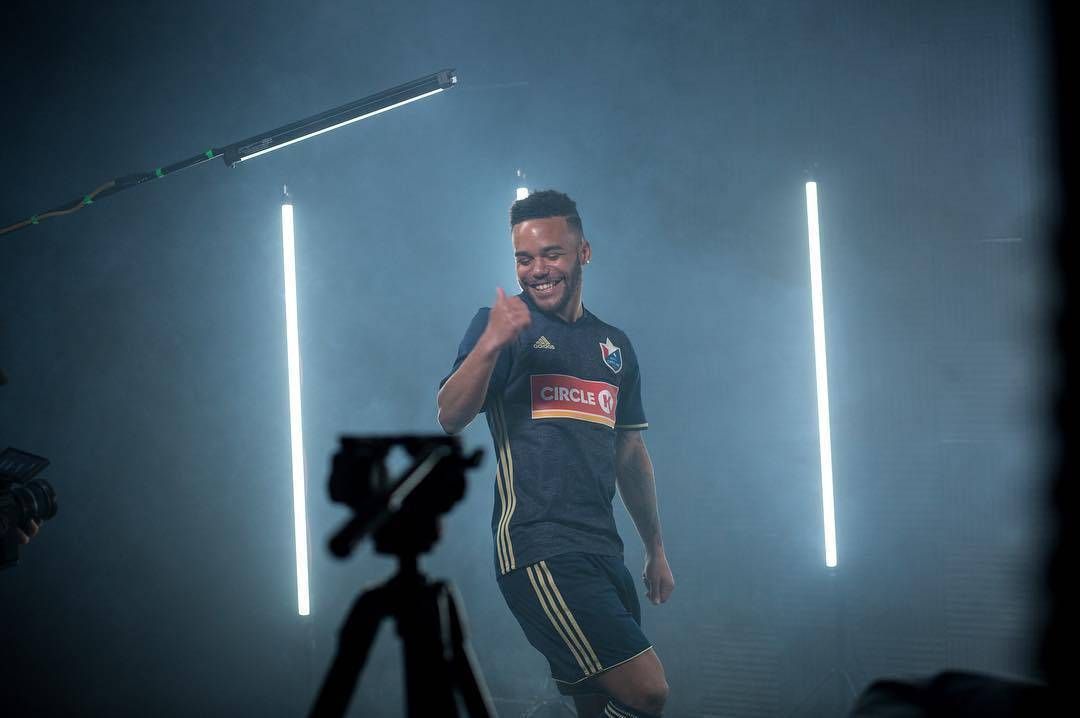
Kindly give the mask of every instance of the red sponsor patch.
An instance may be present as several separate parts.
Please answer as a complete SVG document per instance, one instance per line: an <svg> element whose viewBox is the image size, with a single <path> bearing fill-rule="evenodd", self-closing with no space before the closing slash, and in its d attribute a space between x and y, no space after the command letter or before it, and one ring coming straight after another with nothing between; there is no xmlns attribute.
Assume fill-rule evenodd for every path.
<svg viewBox="0 0 1080 718"><path fill-rule="evenodd" d="M611 428L615 427L615 419L619 387L600 381L590 381L567 375L553 374L531 375L531 406L533 419L550 418L567 418L599 423Z"/></svg>

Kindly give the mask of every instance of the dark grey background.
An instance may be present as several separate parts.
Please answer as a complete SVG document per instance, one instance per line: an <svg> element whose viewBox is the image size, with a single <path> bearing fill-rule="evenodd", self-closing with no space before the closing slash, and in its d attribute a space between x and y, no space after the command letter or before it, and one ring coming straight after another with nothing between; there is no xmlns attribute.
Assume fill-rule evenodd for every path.
<svg viewBox="0 0 1080 718"><path fill-rule="evenodd" d="M1039 614L1047 417L1050 186L1042 18L1025 2L344 3L214 2L15 3L4 11L1 222L8 223L85 193L107 178L168 163L449 66L459 71L455 90L228 170L217 161L0 239L0 363L11 379L0 391L0 442L49 456L62 511L0 581L1 690L22 715L302 715L329 660L337 625L357 591L393 568L369 550L343 564L327 558L323 541L346 513L325 498L326 465L341 433L435 431L434 392L474 311L514 282L506 219L520 167L532 188L559 187L577 199L594 252L584 294L590 309L629 332L641 360L666 543L679 587L667 606L645 609L647 628L669 673L669 716L836 715L872 677L962 667L1031 677ZM456 580L470 615L474 647L501 715L517 716L553 690L494 586L489 525L493 466L478 470L427 568ZM313 619L296 617L278 199L283 182L295 194L311 532ZM820 185L841 570L824 570L803 183L810 172ZM398 644L385 629L353 705L354 716L401 715ZM642 562L631 522L617 506L632 573ZM464 432L468 446L490 446L480 423Z"/></svg>

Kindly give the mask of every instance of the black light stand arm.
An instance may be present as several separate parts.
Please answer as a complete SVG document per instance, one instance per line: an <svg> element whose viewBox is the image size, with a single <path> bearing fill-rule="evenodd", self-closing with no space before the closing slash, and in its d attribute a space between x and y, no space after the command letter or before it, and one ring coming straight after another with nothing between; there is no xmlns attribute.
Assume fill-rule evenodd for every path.
<svg viewBox="0 0 1080 718"><path fill-rule="evenodd" d="M45 219L70 214L92 204L96 200L100 199L151 180L159 179L165 176L221 156L223 150L209 149L204 153L164 167L157 168L152 172L134 173L108 181L82 197L68 202L53 209L34 215L27 219L0 229L0 235L12 232L30 225L35 225Z"/></svg>
<svg viewBox="0 0 1080 718"><path fill-rule="evenodd" d="M82 197L19 222L0 228L0 236L50 218L73 213L97 200L118 192L221 157L229 167L314 136L392 109L453 87L457 81L455 70L446 69L318 114L251 137L222 148L212 148L190 158L148 172L134 173L108 181Z"/></svg>

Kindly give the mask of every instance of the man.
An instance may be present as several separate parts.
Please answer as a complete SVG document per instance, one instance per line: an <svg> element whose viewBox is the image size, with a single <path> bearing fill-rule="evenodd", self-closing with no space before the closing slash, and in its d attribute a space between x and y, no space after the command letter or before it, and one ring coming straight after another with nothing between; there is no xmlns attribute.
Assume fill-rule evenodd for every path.
<svg viewBox="0 0 1080 718"><path fill-rule="evenodd" d="M530 642L546 656L560 691L573 696L580 718L660 716L669 691L662 666L640 626L640 607L633 581L622 562L622 543L615 526L611 503L617 486L646 548L644 579L647 596L655 605L667 600L675 585L661 538L652 465L641 433L648 425L643 412L638 362L626 334L586 311L581 302L583 268L592 257L575 203L563 193L543 190L513 203L510 224L521 294L509 298L499 288L494 306L477 312L461 344L451 375L444 379L438 395L439 422L447 433L460 432L481 411L485 412L497 454L496 499L492 522L499 587Z"/></svg>

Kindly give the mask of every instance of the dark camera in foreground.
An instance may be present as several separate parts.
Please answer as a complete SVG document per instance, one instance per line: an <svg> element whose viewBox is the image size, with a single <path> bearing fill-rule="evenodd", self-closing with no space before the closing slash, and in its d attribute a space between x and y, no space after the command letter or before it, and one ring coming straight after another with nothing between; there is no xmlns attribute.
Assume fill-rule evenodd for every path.
<svg viewBox="0 0 1080 718"><path fill-rule="evenodd" d="M49 459L10 447L0 453L0 547L0 570L18 564L19 554L18 529L26 530L31 521L42 522L52 518L57 512L56 492L46 480L35 477L49 465Z"/></svg>

